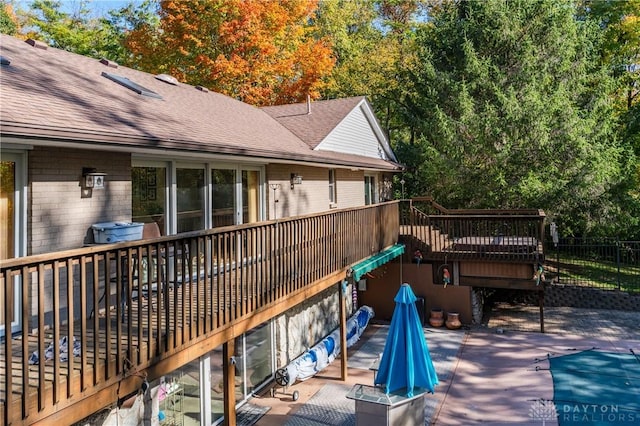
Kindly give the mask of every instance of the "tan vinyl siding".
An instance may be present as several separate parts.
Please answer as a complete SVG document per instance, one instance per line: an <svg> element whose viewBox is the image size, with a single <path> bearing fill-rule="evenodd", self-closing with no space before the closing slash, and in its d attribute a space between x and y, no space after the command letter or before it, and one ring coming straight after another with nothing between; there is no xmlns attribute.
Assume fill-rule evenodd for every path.
<svg viewBox="0 0 640 426"><path fill-rule="evenodd" d="M337 205L331 205L329 198L329 169L305 166L284 165L274 164L267 167L268 194L267 209L270 219L315 213L327 211L333 208L342 208L360 206L364 205L364 193L363 172L343 169L336 169ZM303 177L302 184L296 185L291 190L290 177L291 173L297 173ZM270 188L269 184L280 184L280 188L275 190L275 198L279 201L274 203L274 191Z"/></svg>
<svg viewBox="0 0 640 426"><path fill-rule="evenodd" d="M38 254L81 247L85 244L92 242L91 224L98 222L119 220L131 221L131 163L130 154L51 148L35 148L29 155L30 204L29 209L29 254ZM90 197L83 198L83 192L80 183L83 167L92 167L107 174L104 189L94 189Z"/></svg>

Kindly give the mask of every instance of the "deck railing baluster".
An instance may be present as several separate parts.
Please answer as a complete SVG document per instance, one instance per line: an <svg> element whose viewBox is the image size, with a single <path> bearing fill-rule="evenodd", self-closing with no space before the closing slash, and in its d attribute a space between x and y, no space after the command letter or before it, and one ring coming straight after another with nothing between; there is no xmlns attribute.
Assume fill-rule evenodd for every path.
<svg viewBox="0 0 640 426"><path fill-rule="evenodd" d="M124 377L152 365L154 359L163 359L187 348L195 338L212 337L259 311L278 304L312 285L397 242L400 230L430 249L423 256L455 262L457 256L482 260L526 260L538 255L538 245L518 244L523 241L542 241L544 214L538 211L515 211L447 210L426 199L400 212L400 201L310 215L160 237L157 241L134 241L0 261L0 271L6 308L0 321L8 334L13 316L14 278L22 283L20 329L22 344L7 338L0 398L6 402L2 419L8 423L53 412L55 403L63 406L112 385L116 376ZM29 365L28 356L37 349L43 358L47 344L59 345L60 338L67 336L69 356L66 362L56 360L49 366L42 362L36 369ZM81 347L79 359L73 356L73 340L78 328ZM425 205L438 214L426 214L415 207ZM452 250L466 239L467 249ZM28 412L35 403L39 413ZM12 364L19 370L10 372Z"/></svg>

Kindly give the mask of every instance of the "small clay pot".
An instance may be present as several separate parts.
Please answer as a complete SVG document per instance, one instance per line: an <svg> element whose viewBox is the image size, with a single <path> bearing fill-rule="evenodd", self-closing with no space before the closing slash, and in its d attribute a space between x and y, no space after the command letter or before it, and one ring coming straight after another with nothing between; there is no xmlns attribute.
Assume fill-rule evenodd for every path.
<svg viewBox="0 0 640 426"><path fill-rule="evenodd" d="M432 309L430 315L429 322L432 327L441 327L444 323L444 314L442 310L440 309Z"/></svg>
<svg viewBox="0 0 640 426"><path fill-rule="evenodd" d="M448 312L447 315L447 319L445 323L446 327L453 330L455 329L459 329L462 325L459 318L459 313L453 312Z"/></svg>

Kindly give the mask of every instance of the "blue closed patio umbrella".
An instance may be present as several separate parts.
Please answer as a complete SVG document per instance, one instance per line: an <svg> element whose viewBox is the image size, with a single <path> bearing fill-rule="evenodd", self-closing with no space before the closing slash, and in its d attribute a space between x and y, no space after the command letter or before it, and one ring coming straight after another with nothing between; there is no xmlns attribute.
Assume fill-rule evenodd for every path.
<svg viewBox="0 0 640 426"><path fill-rule="evenodd" d="M415 393L426 392L434 392L434 388L438 383L437 375L429 353L420 319L415 304L417 299L408 283L403 283L394 299L396 303L384 349L374 383L378 385L383 385L386 394L402 390L407 397L413 397Z"/></svg>

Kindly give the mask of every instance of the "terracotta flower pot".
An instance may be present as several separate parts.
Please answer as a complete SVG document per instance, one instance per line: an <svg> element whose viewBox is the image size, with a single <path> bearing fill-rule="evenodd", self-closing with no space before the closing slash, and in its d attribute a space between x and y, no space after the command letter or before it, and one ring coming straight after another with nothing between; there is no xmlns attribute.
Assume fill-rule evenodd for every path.
<svg viewBox="0 0 640 426"><path fill-rule="evenodd" d="M430 325L434 327L441 327L444 323L444 314L442 310L440 309L432 309L431 312L429 320Z"/></svg>
<svg viewBox="0 0 640 426"><path fill-rule="evenodd" d="M447 313L447 319L445 324L448 329L459 329L462 325L459 318L459 313L454 312L451 312Z"/></svg>

